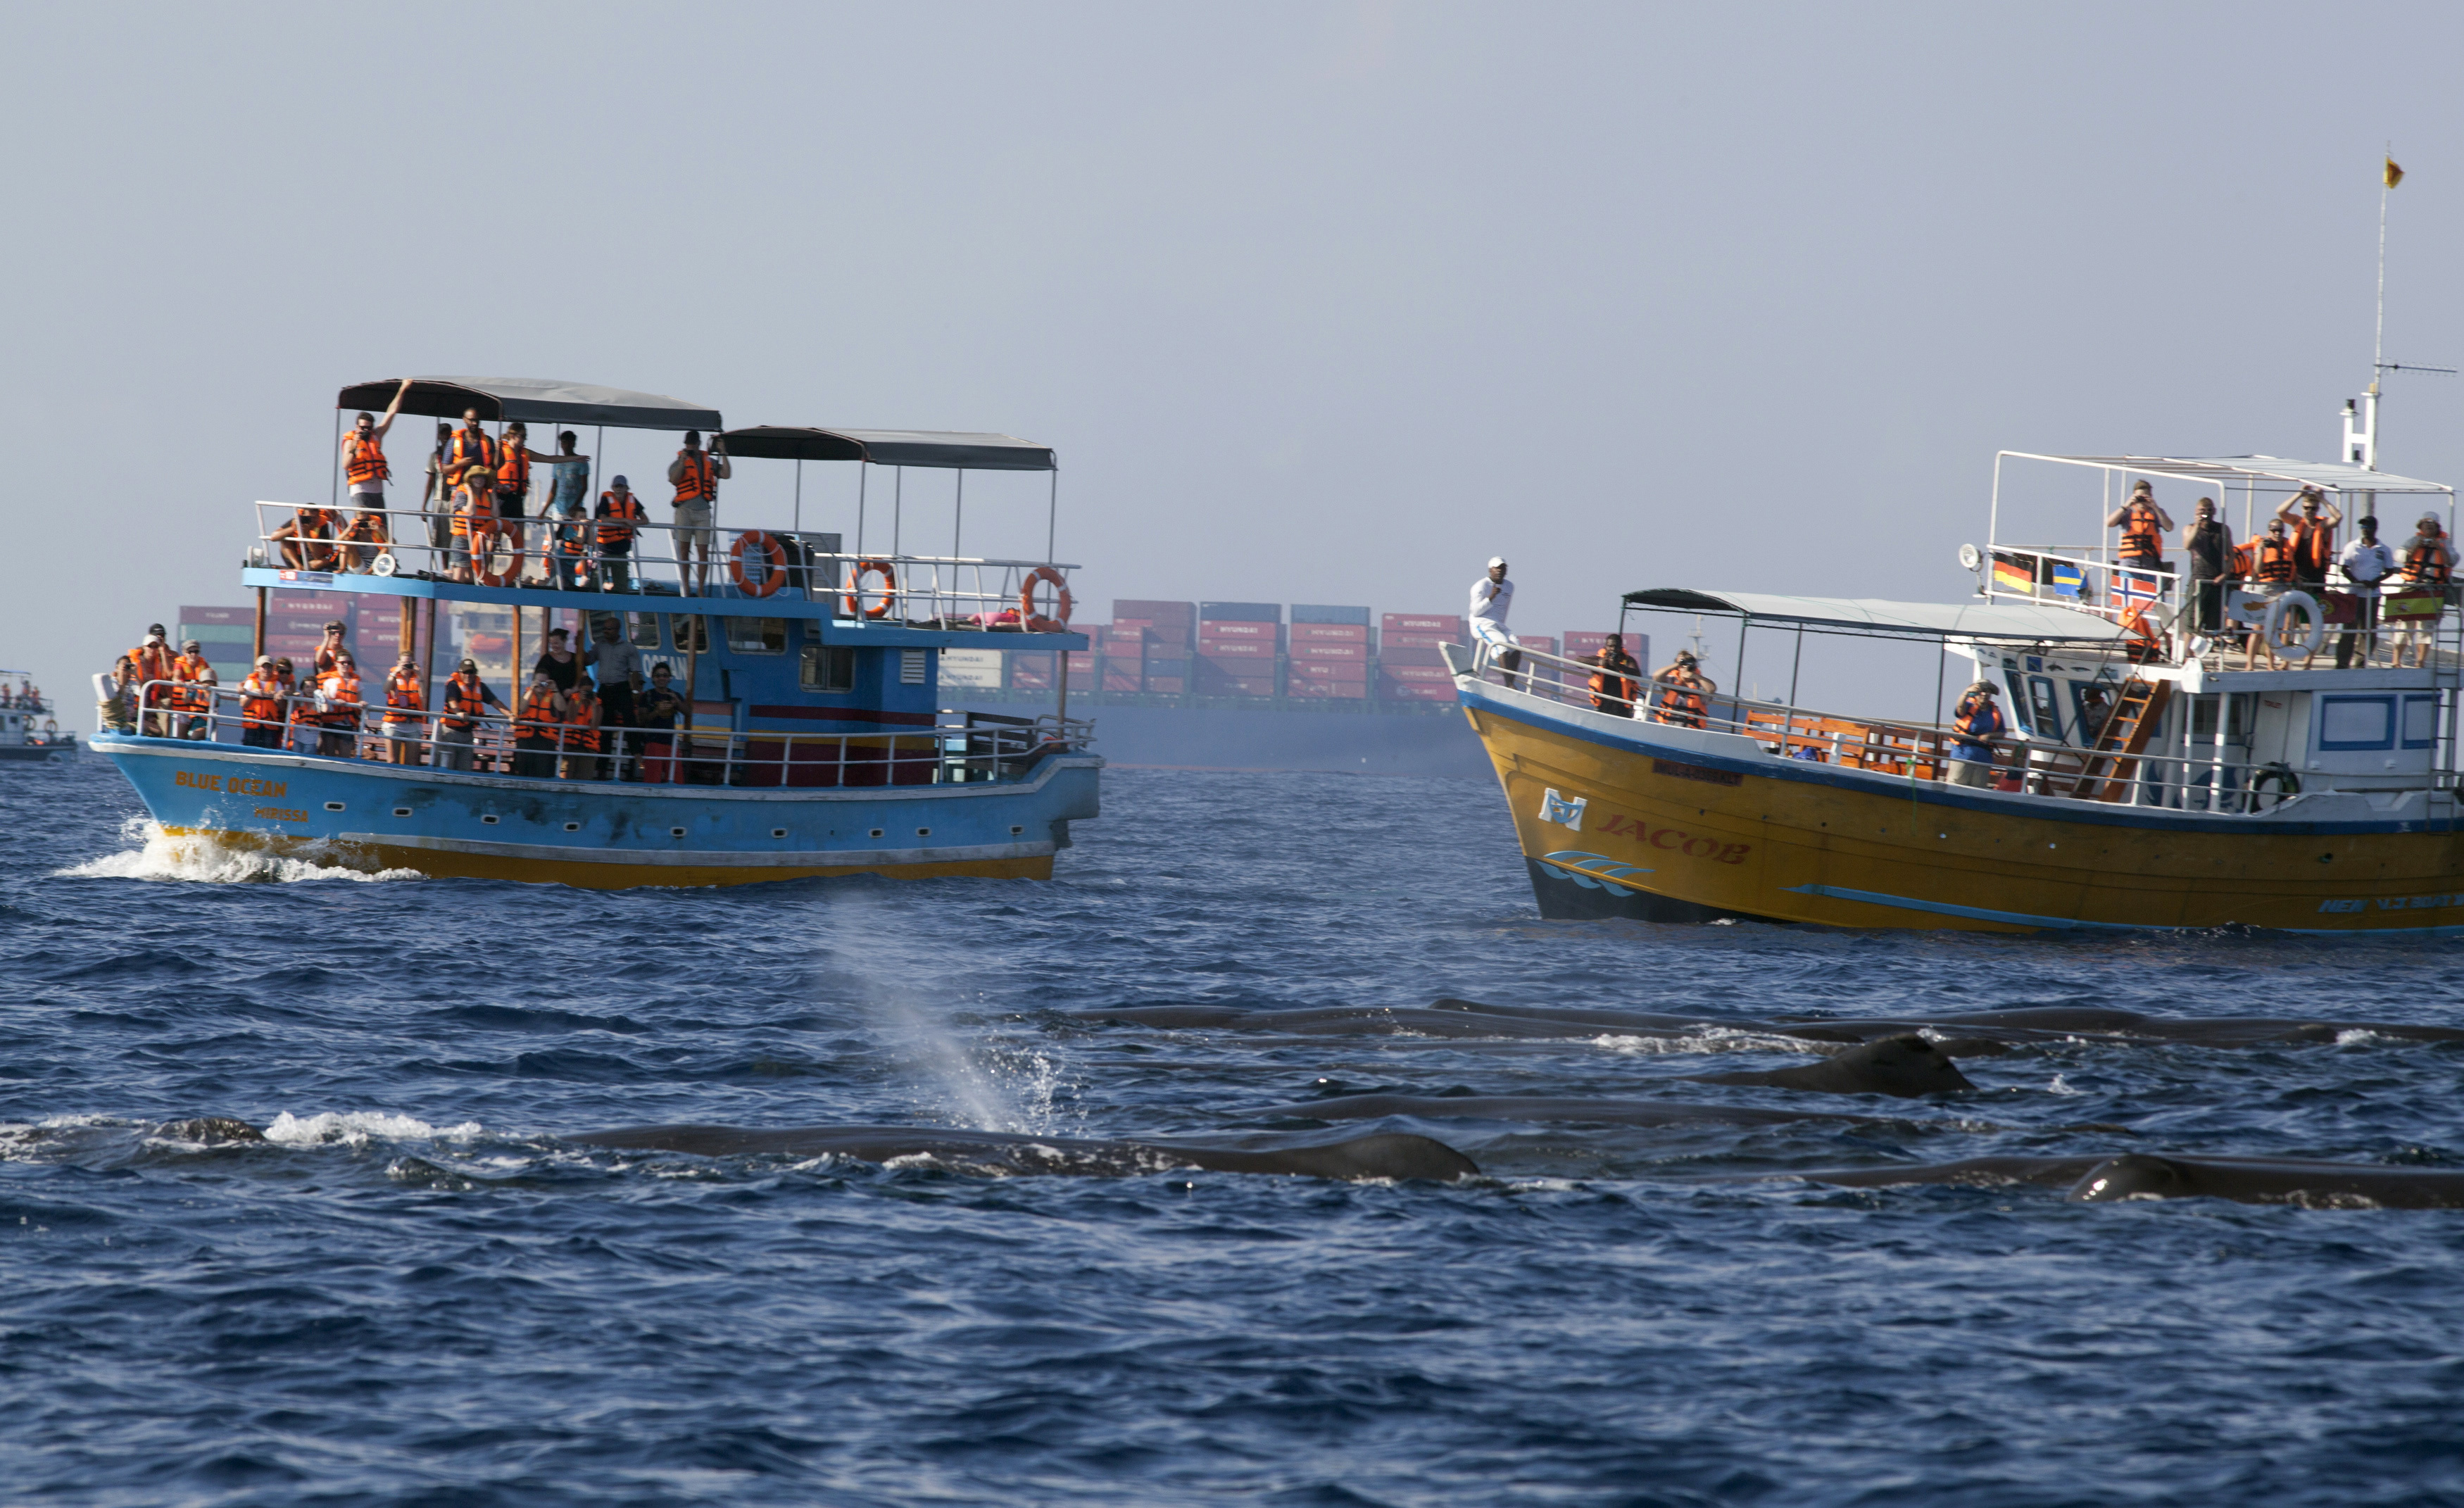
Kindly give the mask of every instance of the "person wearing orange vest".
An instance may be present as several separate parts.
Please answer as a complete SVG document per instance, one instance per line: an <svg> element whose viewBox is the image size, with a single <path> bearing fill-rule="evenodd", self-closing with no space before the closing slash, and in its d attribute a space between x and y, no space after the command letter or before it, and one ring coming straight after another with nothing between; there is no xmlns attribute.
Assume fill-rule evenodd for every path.
<svg viewBox="0 0 2464 1508"><path fill-rule="evenodd" d="M554 681L543 671L534 673L528 693L524 696L516 731L515 775L526 778L555 778L561 751L563 747L566 701Z"/></svg>
<svg viewBox="0 0 2464 1508"><path fill-rule="evenodd" d="M620 474L611 479L609 490L601 495L595 510L599 586L603 591L627 592L633 590L630 574L631 553L640 527L649 515L640 498L630 491L626 477Z"/></svg>
<svg viewBox="0 0 2464 1508"><path fill-rule="evenodd" d="M1680 650L1672 664L1654 674L1654 684L1660 687L1655 715L1657 720L1669 725L1699 729L1705 727L1708 695L1716 691L1716 683L1700 673L1697 658L1689 651Z"/></svg>
<svg viewBox="0 0 2464 1508"><path fill-rule="evenodd" d="M175 681L175 657L165 640L165 630L161 623L149 624L144 641L128 654L143 688L141 704L144 710L141 727L145 736L168 736L169 730L166 712L158 710L173 706L178 699L171 688L150 683Z"/></svg>
<svg viewBox="0 0 2464 1508"><path fill-rule="evenodd" d="M516 581L520 580L526 538L524 522L531 485L531 469L533 462L553 463L556 458L530 450L527 446L527 426L517 421L506 426L497 444L495 502L500 529L516 557L512 571Z"/></svg>
<svg viewBox="0 0 2464 1508"><path fill-rule="evenodd" d="M311 754L316 752L319 737L313 677L303 686L299 681L294 662L288 656L277 656L275 661L275 671L287 706L288 746L295 753Z"/></svg>
<svg viewBox="0 0 2464 1508"><path fill-rule="evenodd" d="M403 651L385 682L385 711L383 718L387 741L388 763L417 766L423 762L419 753L424 732L425 698L419 670L411 651Z"/></svg>
<svg viewBox="0 0 2464 1508"><path fill-rule="evenodd" d="M2254 594L2261 598L2278 596L2295 590L2296 571L2295 547L2284 517L2270 518L2265 534L2234 551L2235 572L2253 584ZM2245 669L2255 668L2257 651L2263 637L2255 618L2244 614L2244 620L2253 625L2245 640ZM2269 653L2272 667L2280 667L2271 646Z"/></svg>
<svg viewBox="0 0 2464 1508"><path fill-rule="evenodd" d="M1589 678L1590 700L1594 709L1613 716L1631 717L1635 715L1635 704L1640 667L1625 649L1622 634L1608 634L1594 662L1599 667Z"/></svg>
<svg viewBox="0 0 2464 1508"><path fill-rule="evenodd" d="M239 688L243 724L243 746L277 750L282 742L284 687L270 656L260 655Z"/></svg>
<svg viewBox="0 0 2464 1508"><path fill-rule="evenodd" d="M2151 483L2144 479L2137 483L2128 501L2106 517L2106 527L2121 527L2123 534L2116 563L2121 570L2134 573L2169 573L2171 568L2163 558L2163 535L2175 527L2172 520L2155 501ZM2114 582L2118 605L2124 605L2130 599L2118 573ZM2161 583L2147 581L2142 574L2141 588L2161 587Z"/></svg>
<svg viewBox="0 0 2464 1508"><path fill-rule="evenodd" d="M184 715L180 717L177 737L204 742L210 738L214 689L219 684L218 674L203 652L202 643L193 639L185 642L173 667Z"/></svg>
<svg viewBox="0 0 2464 1508"><path fill-rule="evenodd" d="M275 529L265 537L276 547L285 565L293 570L331 571L337 558L334 540L338 520L336 510L313 507L297 509L295 519Z"/></svg>
<svg viewBox="0 0 2464 1508"><path fill-rule="evenodd" d="M486 714L487 708L504 706L479 677L475 661L465 657L440 693L437 767L465 772L472 770L476 725Z"/></svg>
<svg viewBox="0 0 2464 1508"><path fill-rule="evenodd" d="M672 501L679 587L693 595L705 594L715 535L715 483L732 476L730 463L715 438L711 451L702 450L699 431L687 431L683 447L668 470L668 480L676 488ZM690 587L686 584L685 566L698 545L699 557Z"/></svg>
<svg viewBox="0 0 2464 1508"><path fill-rule="evenodd" d="M334 656L332 667L318 677L319 711L322 731L319 751L326 757L356 758L363 706L362 685L352 656L345 649Z"/></svg>
<svg viewBox="0 0 2464 1508"><path fill-rule="evenodd" d="M363 410L341 444L349 501L356 512L341 535L341 565L343 570L364 571L375 555L390 546L390 532L386 521L385 484L392 476L382 444L399 411L412 380L404 378L382 420Z"/></svg>
<svg viewBox="0 0 2464 1508"><path fill-rule="evenodd" d="M2336 532L2343 517L2317 485L2306 486L2279 505L2276 516L2287 524L2293 557L2293 580L2315 594L2324 587L2337 557Z"/></svg>
<svg viewBox="0 0 2464 1508"><path fill-rule="evenodd" d="M605 778L605 762L601 756L603 742L601 728L603 710L589 677L579 677L574 687L565 694L562 778L592 780Z"/></svg>
<svg viewBox="0 0 2464 1508"><path fill-rule="evenodd" d="M2420 647L2419 664L2429 666L2436 626L2444 610L2457 557L2435 514L2425 513L2418 521L2415 534L2406 544L2398 576L2405 596L2436 594L2435 607L2427 613L2406 616L2392 638L2394 666L2405 667L2415 646Z"/></svg>

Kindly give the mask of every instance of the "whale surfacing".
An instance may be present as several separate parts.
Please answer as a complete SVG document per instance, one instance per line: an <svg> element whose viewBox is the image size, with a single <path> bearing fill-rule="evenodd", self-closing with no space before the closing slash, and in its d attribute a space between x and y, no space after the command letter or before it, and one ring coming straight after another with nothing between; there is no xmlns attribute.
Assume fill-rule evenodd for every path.
<svg viewBox="0 0 2464 1508"><path fill-rule="evenodd" d="M1218 1147L1161 1142L1097 1141L946 1128L877 1126L754 1128L701 1125L663 1125L584 1133L562 1138L570 1143L611 1149L667 1151L712 1157L750 1155L838 1155L874 1163L925 1155L963 1169L1020 1174L1129 1176L1184 1169L1337 1179L1419 1179L1445 1181L1480 1172L1470 1158L1430 1138L1403 1133L1376 1133L1331 1143L1291 1143L1255 1147Z"/></svg>
<svg viewBox="0 0 2464 1508"><path fill-rule="evenodd" d="M1973 1092L1975 1088L1941 1049L1924 1037L1906 1033L1864 1042L1815 1064L1776 1070L1696 1076L1697 1082L1726 1084L1769 1086L1835 1094L1881 1094L1913 1099L1934 1094Z"/></svg>
<svg viewBox="0 0 2464 1508"><path fill-rule="evenodd" d="M1462 1118L1519 1121L1612 1124L1655 1126L1704 1125L1766 1126L1815 1121L1854 1122L1864 1118L1815 1111L1798 1111L1672 1102L1526 1096L1359 1094L1270 1106L1257 1112L1259 1118L1361 1120L1401 1115L1424 1119Z"/></svg>

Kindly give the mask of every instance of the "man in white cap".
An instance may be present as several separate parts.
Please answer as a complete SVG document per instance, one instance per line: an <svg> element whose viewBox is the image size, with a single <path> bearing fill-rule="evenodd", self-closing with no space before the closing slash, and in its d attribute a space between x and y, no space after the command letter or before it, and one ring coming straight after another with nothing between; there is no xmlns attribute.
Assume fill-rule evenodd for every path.
<svg viewBox="0 0 2464 1508"><path fill-rule="evenodd" d="M1470 590L1468 620L1476 645L1485 646L1507 687L1515 687L1520 659L1518 643L1506 629L1514 586L1507 578L1507 563L1503 557L1491 557L1485 575L1473 583Z"/></svg>

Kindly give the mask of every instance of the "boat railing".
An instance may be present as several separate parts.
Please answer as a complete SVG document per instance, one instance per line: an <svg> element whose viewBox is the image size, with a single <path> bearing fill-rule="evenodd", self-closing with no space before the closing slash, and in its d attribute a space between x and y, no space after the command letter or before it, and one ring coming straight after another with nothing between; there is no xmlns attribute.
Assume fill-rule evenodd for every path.
<svg viewBox="0 0 2464 1508"><path fill-rule="evenodd" d="M2184 584L2173 569L2153 570L2131 565L2107 547L2009 545L1992 544L1982 566L1983 595L1989 600L2013 600L2072 608L2123 623L2139 614L2152 614L2180 601Z"/></svg>
<svg viewBox="0 0 2464 1508"><path fill-rule="evenodd" d="M1086 751L1093 742L1092 723L1050 714L1025 718L971 711L943 713L954 720L898 732L824 734L693 724L673 728L586 727L491 713L469 719L297 693L276 699L274 712L252 711L239 688L162 679L128 688L120 699L99 707L99 733L184 743L250 747L319 759L480 773L555 781L605 781L750 788L947 785L1023 780L1054 754Z"/></svg>
<svg viewBox="0 0 2464 1508"><path fill-rule="evenodd" d="M1511 669L1484 643L1470 649L1449 645L1443 652L1457 675L1495 676L1507 689L1550 702L1671 726L1747 737L1779 757L1921 782L1948 782L1953 764L1987 762L1986 788L2036 797L2256 816L2275 811L2302 795L2301 776L2285 764L2227 758L2228 745L2211 739L2183 754L2088 749L2018 735L1970 738L1941 723L1875 720L1740 697L1722 691L1699 693L1700 711L1681 688L1635 674L1636 695L1631 702L1591 686L1598 662L1523 648ZM1988 747L1991 759L1979 762L1959 757L1959 745ZM1722 772L1683 766L1677 774L1719 779Z"/></svg>
<svg viewBox="0 0 2464 1508"><path fill-rule="evenodd" d="M654 597L728 597L826 603L833 617L949 629L1060 631L1059 593L1035 574L1045 570L1067 578L1072 566L1037 560L823 551L815 534L749 529L699 529L645 520L625 522L628 538L601 545L598 521L537 516L478 519L474 553L472 519L452 514L402 509L358 512L259 501L256 509L257 535L248 564L322 576L403 576L448 584L539 588Z"/></svg>

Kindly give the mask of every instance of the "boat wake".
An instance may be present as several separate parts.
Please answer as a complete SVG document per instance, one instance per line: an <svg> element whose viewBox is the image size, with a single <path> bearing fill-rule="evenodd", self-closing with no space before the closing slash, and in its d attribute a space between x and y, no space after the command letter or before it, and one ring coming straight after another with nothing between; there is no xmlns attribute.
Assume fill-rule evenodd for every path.
<svg viewBox="0 0 2464 1508"><path fill-rule="evenodd" d="M261 883L274 884L324 880L369 882L426 879L421 871L406 868L372 870L344 863L320 863L315 849L307 857L275 855L229 844L210 837L170 835L146 817L138 814L123 821L120 838L130 847L53 872L55 878L102 878L225 884Z"/></svg>

